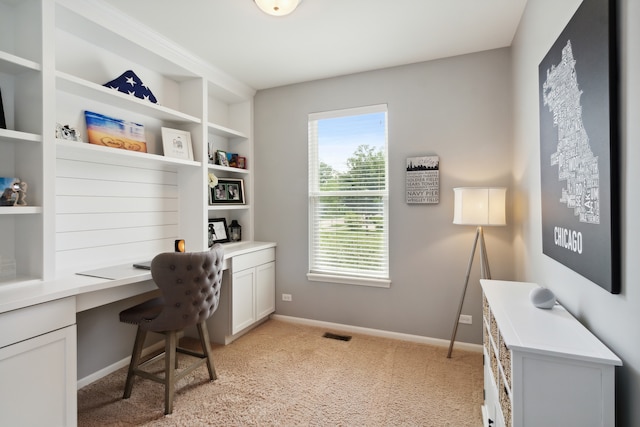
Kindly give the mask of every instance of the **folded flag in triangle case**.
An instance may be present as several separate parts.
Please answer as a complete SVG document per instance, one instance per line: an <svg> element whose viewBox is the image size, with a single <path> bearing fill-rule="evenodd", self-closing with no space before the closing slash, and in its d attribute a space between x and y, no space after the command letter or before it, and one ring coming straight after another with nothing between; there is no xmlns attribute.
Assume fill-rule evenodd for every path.
<svg viewBox="0 0 640 427"><path fill-rule="evenodd" d="M132 95L138 98L149 101L155 104L158 101L151 91L132 70L127 70L117 78L103 85L110 88L126 94Z"/></svg>

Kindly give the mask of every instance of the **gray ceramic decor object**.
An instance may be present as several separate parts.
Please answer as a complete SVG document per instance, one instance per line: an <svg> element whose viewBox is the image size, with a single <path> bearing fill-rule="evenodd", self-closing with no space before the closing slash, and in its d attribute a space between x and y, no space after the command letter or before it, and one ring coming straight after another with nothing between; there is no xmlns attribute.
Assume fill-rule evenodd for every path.
<svg viewBox="0 0 640 427"><path fill-rule="evenodd" d="M538 308L545 309L550 309L556 304L556 299L554 293L550 290L546 288L539 287L531 290L529 295L532 303Z"/></svg>

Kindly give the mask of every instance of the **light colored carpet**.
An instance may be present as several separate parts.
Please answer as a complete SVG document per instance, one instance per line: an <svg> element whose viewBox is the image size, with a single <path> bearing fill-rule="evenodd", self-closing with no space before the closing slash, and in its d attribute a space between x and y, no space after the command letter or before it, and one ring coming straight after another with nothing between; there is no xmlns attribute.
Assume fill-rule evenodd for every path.
<svg viewBox="0 0 640 427"><path fill-rule="evenodd" d="M446 358L447 348L349 333L353 338L347 342L322 337L326 329L275 320L270 320L226 347L214 345L213 352L218 379L210 383L204 365L181 381L175 397L173 414L164 417L163 385L137 377L130 400L121 400L126 374L126 367L85 387L78 391L79 426L321 426L449 426L454 427L481 426L482 382L482 354L455 349L451 359ZM188 345L195 345L195 340L189 340Z"/></svg>

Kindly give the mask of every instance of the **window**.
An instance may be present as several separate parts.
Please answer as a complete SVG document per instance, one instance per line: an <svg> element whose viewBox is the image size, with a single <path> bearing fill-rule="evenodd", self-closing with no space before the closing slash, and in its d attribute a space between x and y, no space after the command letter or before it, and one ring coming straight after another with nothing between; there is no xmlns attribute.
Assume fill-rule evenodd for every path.
<svg viewBox="0 0 640 427"><path fill-rule="evenodd" d="M309 131L309 268L308 279L319 281L389 287L388 236L387 105L377 105L358 108L309 114Z"/></svg>

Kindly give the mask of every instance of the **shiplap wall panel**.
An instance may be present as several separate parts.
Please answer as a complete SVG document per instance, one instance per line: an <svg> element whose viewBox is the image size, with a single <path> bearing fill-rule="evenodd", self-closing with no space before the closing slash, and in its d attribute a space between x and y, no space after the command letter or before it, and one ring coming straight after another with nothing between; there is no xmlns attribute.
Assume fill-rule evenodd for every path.
<svg viewBox="0 0 640 427"><path fill-rule="evenodd" d="M168 171L155 170L102 163L65 159L58 159L56 164L57 168L56 174L57 178L64 177L91 180L97 180L121 182L144 182L154 184L165 184L169 185L177 183L177 173Z"/></svg>
<svg viewBox="0 0 640 427"><path fill-rule="evenodd" d="M108 246L145 241L170 238L178 234L178 225L170 225L168 226L124 227L119 229L97 230L76 232L74 233L60 233L57 238L56 245L58 251L76 250L92 248L98 246Z"/></svg>
<svg viewBox="0 0 640 427"><path fill-rule="evenodd" d="M178 224L179 220L178 212L128 212L120 215L111 213L72 214L58 215L56 219L56 229L59 233L68 232L72 232L91 231L97 229L105 230L122 228L124 222L129 227L138 227L161 226L174 224Z"/></svg>
<svg viewBox="0 0 640 427"><path fill-rule="evenodd" d="M180 228L179 220L180 202L178 187L178 177L176 172L155 170L111 164L59 158L56 165L56 266L58 272L79 271L134 260L151 259L155 254L172 249L174 240L179 238Z"/></svg>
<svg viewBox="0 0 640 427"><path fill-rule="evenodd" d="M174 212L178 210L178 199L174 198L144 198L123 195L116 197L94 196L58 196L56 201L57 205L56 210L58 215L65 214L90 213L104 213L163 212Z"/></svg>
<svg viewBox="0 0 640 427"><path fill-rule="evenodd" d="M158 253L170 251L173 247L174 238L169 239L130 243L119 245L95 247L85 249L81 251L61 251L56 253L58 270L62 274L73 273L107 266L123 264L134 262L151 260Z"/></svg>
<svg viewBox="0 0 640 427"><path fill-rule="evenodd" d="M114 185L114 181L79 179L73 178L57 178L56 185L58 195L77 196L89 195L112 196L121 196L124 190L126 194L132 197L148 198L159 197L171 197L176 198L178 195L178 190L176 185L158 184L131 182L115 181L116 182L122 182L122 185ZM126 189L121 187L126 185Z"/></svg>

